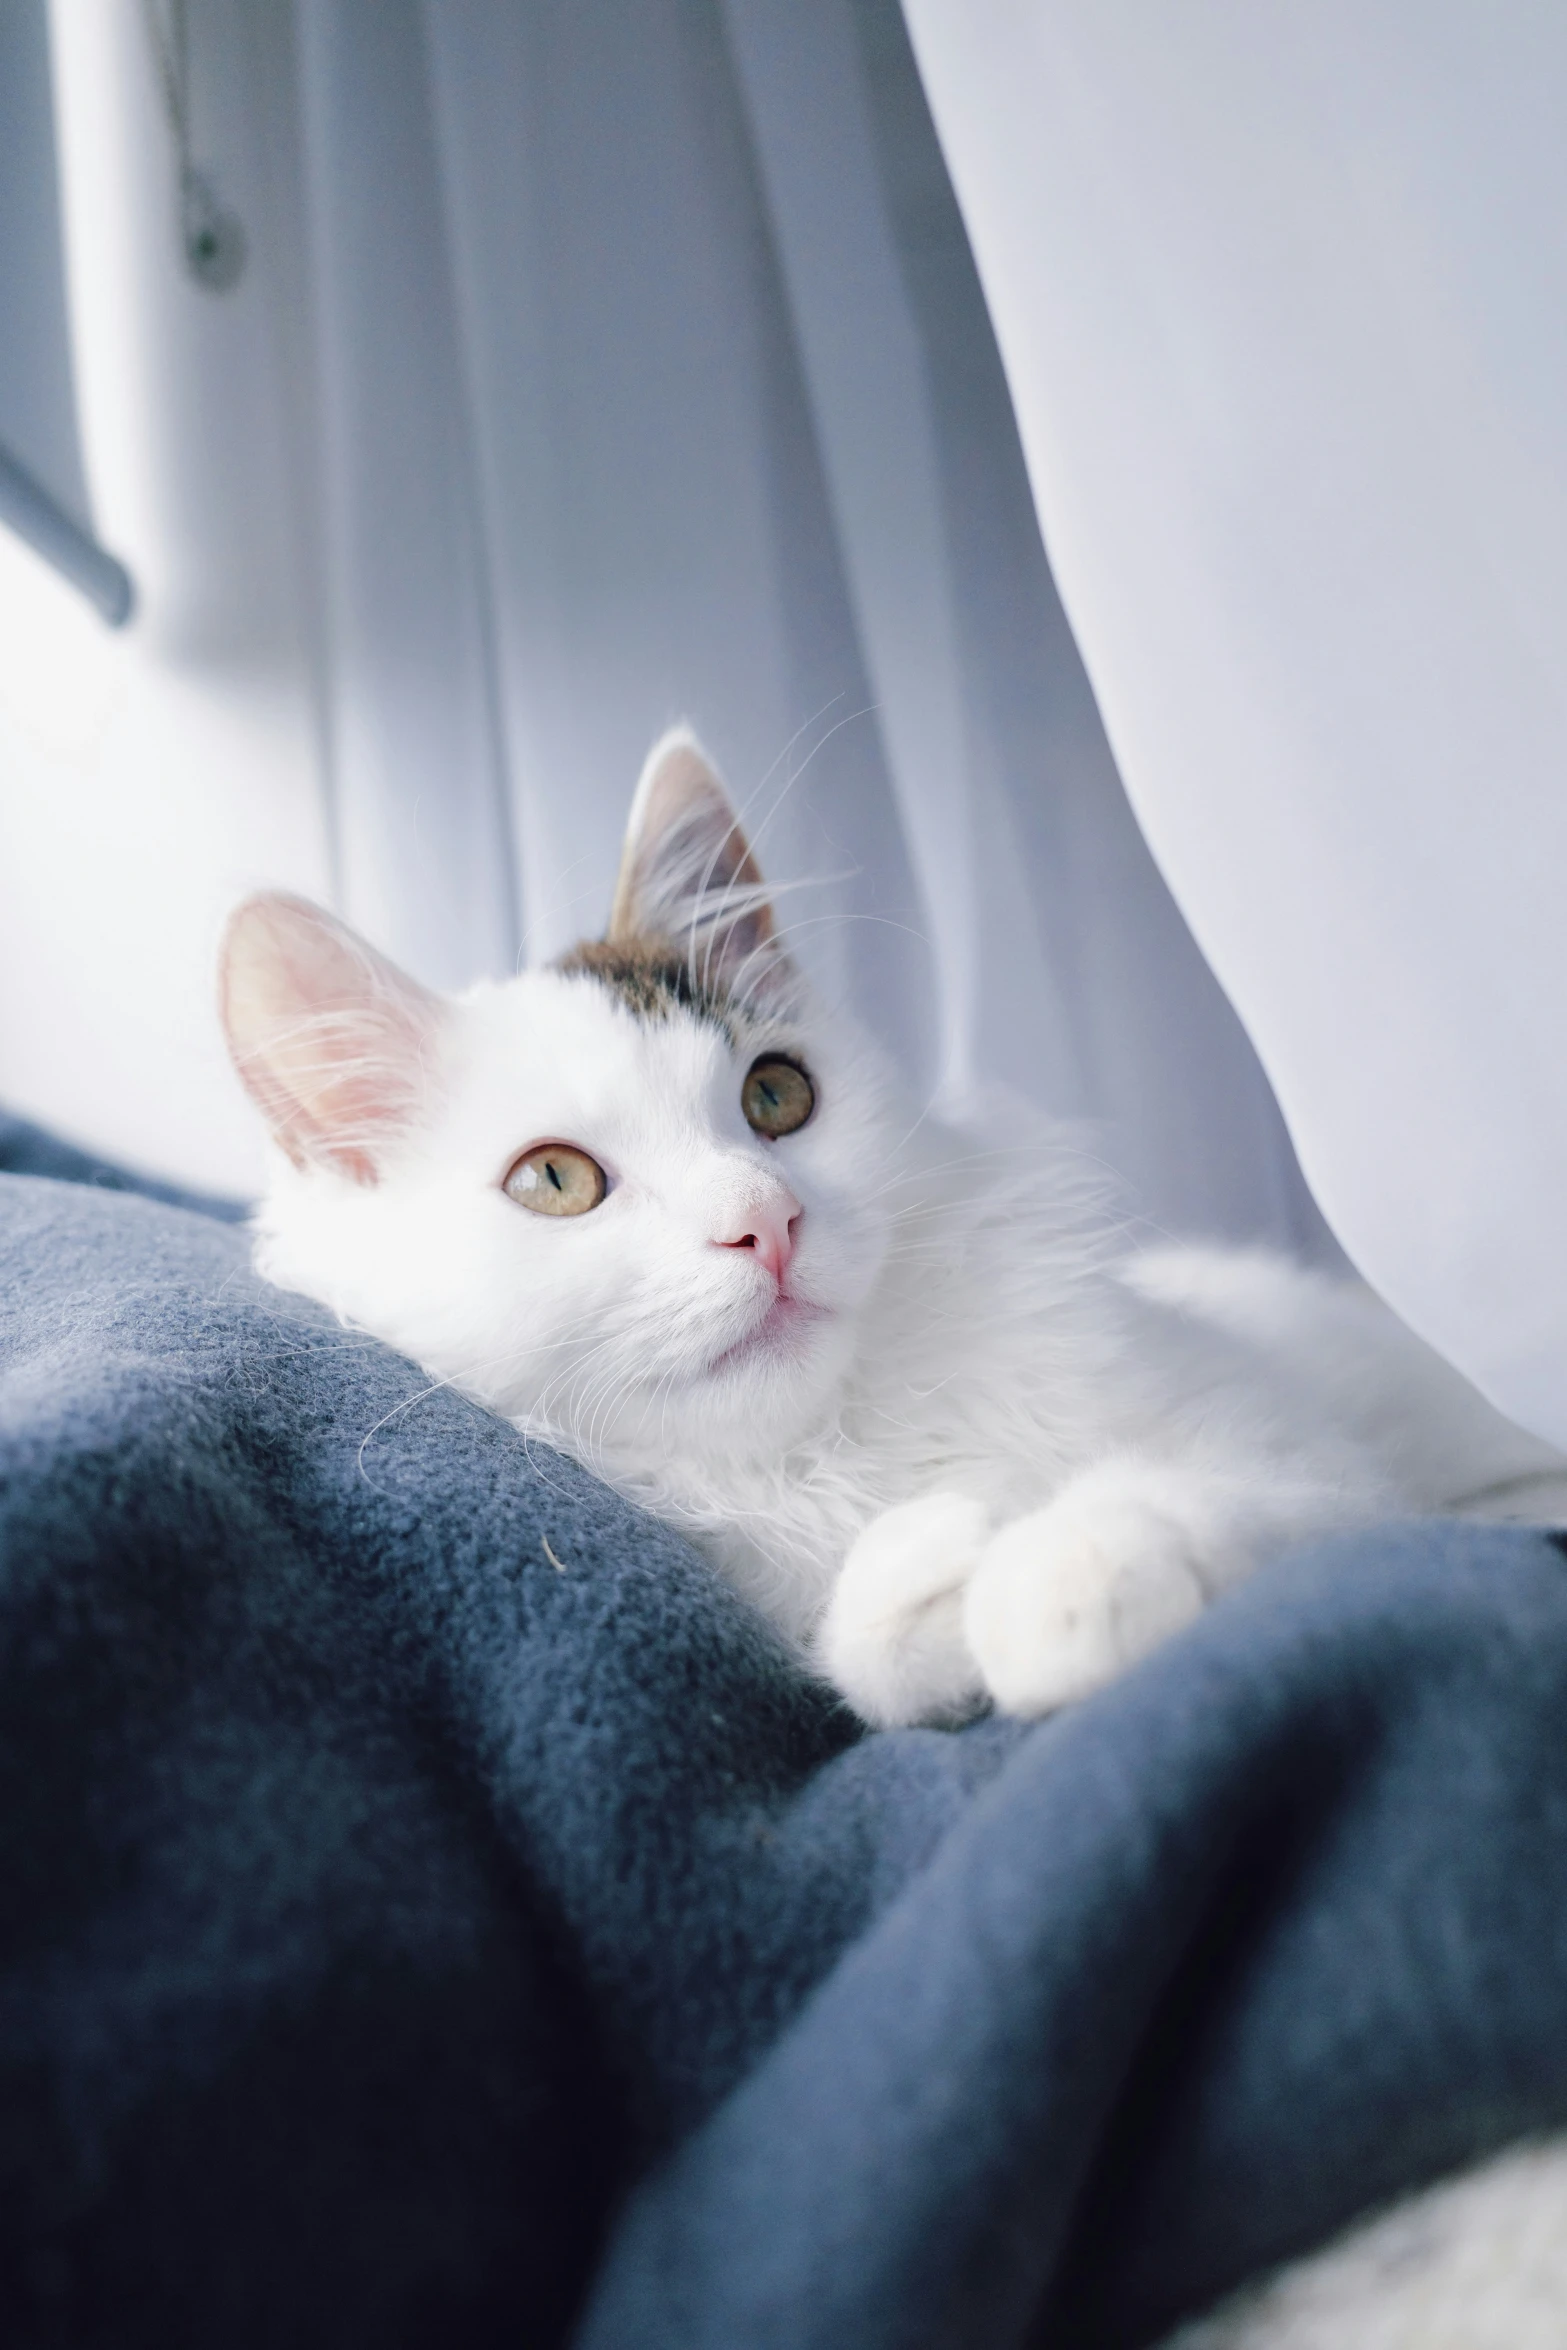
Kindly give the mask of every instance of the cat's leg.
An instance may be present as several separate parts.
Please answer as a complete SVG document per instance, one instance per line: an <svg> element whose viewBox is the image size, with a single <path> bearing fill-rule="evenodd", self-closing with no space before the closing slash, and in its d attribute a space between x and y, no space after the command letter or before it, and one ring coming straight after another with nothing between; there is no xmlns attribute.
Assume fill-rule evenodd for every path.
<svg viewBox="0 0 1567 2350"><path fill-rule="evenodd" d="M982 1505L956 1492L938 1492L892 1507L870 1522L850 1550L834 1587L818 1636L817 1655L823 1670L867 1722L879 1727L956 1722L971 1714L984 1700L984 1688L963 1628L963 1591L985 1548L991 1525Z"/></svg>
<svg viewBox="0 0 1567 2350"><path fill-rule="evenodd" d="M1371 1496L1357 1494L1352 1484L1285 1475L1264 1464L1193 1464L1128 1454L1105 1458L1071 1478L1047 1506L1001 1528L990 1540L962 1595L964 1633L985 1687L1003 1712L1038 1715L1103 1685L1196 1617L1212 1597L1290 1541L1372 1514Z"/></svg>

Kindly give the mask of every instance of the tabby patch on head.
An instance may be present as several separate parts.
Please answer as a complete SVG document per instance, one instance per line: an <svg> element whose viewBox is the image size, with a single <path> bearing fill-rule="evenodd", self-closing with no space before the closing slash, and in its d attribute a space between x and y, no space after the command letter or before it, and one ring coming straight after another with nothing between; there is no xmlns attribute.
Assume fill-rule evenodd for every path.
<svg viewBox="0 0 1567 2350"><path fill-rule="evenodd" d="M282 1145L260 1216L258 1262L271 1278L315 1297L542 1439L631 1482L682 1460L699 1485L719 1463L766 1462L834 1412L896 1225L889 1178L904 1115L890 1113L886 1072L874 1048L841 1011L828 1019L783 947L733 805L684 729L657 745L638 784L607 933L558 961L448 998L428 992L324 910L269 892L236 910L225 945L221 1003L236 1067Z"/></svg>
<svg viewBox="0 0 1567 2350"><path fill-rule="evenodd" d="M236 1068L295 1167L328 1167L362 1185L373 1187L409 1132L430 1123L454 1007L414 981L332 915L281 893L263 893L236 909L225 940L220 979L222 1014ZM654 746L637 785L606 936L571 948L553 967L564 975L590 977L644 1021L661 1022L682 1010L716 1031L739 1053L779 1044L778 1017L794 1013L799 978L777 935L765 886L723 787L689 730L677 727Z"/></svg>
<svg viewBox="0 0 1567 2350"><path fill-rule="evenodd" d="M652 940L619 944L607 939L581 942L556 959L554 967L566 975L585 974L598 980L635 1014L648 1019L666 1018L678 1006L719 1028L735 1046L740 1042L735 1008L719 976L707 977L668 941Z"/></svg>

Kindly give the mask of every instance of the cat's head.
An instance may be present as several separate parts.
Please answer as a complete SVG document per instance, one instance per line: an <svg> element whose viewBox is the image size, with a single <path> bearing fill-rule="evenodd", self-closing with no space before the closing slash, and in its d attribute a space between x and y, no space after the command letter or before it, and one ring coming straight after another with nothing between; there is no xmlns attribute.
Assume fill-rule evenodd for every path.
<svg viewBox="0 0 1567 2350"><path fill-rule="evenodd" d="M723 789L691 735L679 729L654 748L636 791L608 933L553 965L449 999L432 995L324 911L271 893L248 901L232 918L222 957L222 1013L235 1063L280 1148L259 1224L262 1271L327 1303L505 1414L609 1463L769 1455L830 1408L887 1246L894 1131L883 1065L861 1035L814 1004L782 943L751 853Z"/></svg>

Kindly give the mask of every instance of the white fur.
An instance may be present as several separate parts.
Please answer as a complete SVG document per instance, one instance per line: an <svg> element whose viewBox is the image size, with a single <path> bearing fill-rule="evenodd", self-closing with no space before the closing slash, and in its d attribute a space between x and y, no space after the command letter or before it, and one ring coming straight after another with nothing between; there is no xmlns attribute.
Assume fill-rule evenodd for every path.
<svg viewBox="0 0 1567 2350"><path fill-rule="evenodd" d="M287 1142L259 1217L258 1264L273 1280L317 1297L685 1529L872 1722L951 1721L985 1701L1036 1714L1099 1685L1182 1625L1263 1557L1304 1536L1393 1512L1527 1504L1564 1464L1507 1423L1363 1290L1252 1252L1123 1249L1084 1161L1064 1146L987 1152L910 1114L869 1041L769 973L726 1025L678 1005L638 1013L591 972L536 971L441 1006L307 909L263 900L251 945L230 951L230 987L262 1041L241 1058ZM577 1144L607 1170L604 1205L569 1220L530 1214L500 1188L517 1155L540 1140ZM787 1050L811 1071L818 1108L799 1132L771 1142L749 1130L739 1104L746 1069L761 1050ZM785 1302L754 1251L726 1244L800 1204ZM266 1008L279 955L294 1014L301 985L331 998L267 1041ZM670 819L686 873L701 848L687 795ZM745 882L747 955L771 935ZM639 838L635 860L658 886L657 842ZM371 991L356 1059L354 989Z"/></svg>
<svg viewBox="0 0 1567 2350"><path fill-rule="evenodd" d="M1348 2232L1326 2250L1291 2266L1167 2339L1163 2350L1562 2350L1567 2341L1567 2140L1522 2147L1412 2198Z"/></svg>
<svg viewBox="0 0 1567 2350"><path fill-rule="evenodd" d="M736 1006L728 1025L678 1007L640 1015L588 971L537 971L440 1006L315 910L272 898L240 911L229 942L223 1005L238 1063L284 1145L258 1222L257 1263L272 1280L315 1296L687 1531L872 1723L952 1722L985 1702L1033 1715L1095 1688L1192 1619L1212 1596L1293 1540L1402 1510L1547 1517L1567 1505L1567 1462L1509 1424L1363 1290L1255 1252L1125 1248L1082 1159L1064 1145L989 1152L910 1113L869 1041L807 1001L777 947L763 893L726 800L689 736L659 746L639 788L615 922L682 941L693 977L726 979ZM1543 2211L1567 2218L1567 2156L1526 2156L1415 2206L1182 2340L1184 2350L1488 2350L1567 2341L1561 2263L1525 2265L1510 2331L1450 2320L1400 2263L1411 2226L1479 2308L1485 2268ZM604 1204L575 1219L534 1215L501 1189L516 1158L540 1141L577 1145L607 1172ZM740 1113L744 1074L762 1050L787 1051L811 1072L818 1108L796 1134L760 1140ZM785 1302L745 1233L802 1209Z"/></svg>
<svg viewBox="0 0 1567 2350"><path fill-rule="evenodd" d="M1105 1681L1267 1554L1301 1536L1394 1511L1439 1509L1559 1469L1555 1455L1508 1425L1363 1291L1258 1255L1175 1249L1124 1257L1079 1160L1067 1151L997 1155L909 1118L866 1040L794 1002L752 1023L738 1052L720 1028L681 1009L654 1020L631 1011L591 975L544 971L473 991L428 1036L421 1111L367 1186L329 1164L279 1162L260 1220L259 1265L275 1281L310 1293L682 1525L875 1722L950 1719L988 1694L1010 1710L1035 1713ZM573 1141L607 1168L612 1189L601 1209L569 1221L529 1215L499 1188L517 1153L540 1139ZM745 1252L721 1245L783 1184L804 1207L790 1285L798 1321L750 1358L714 1366L773 1306L772 1280ZM762 1042L794 1050L814 1075L819 1109L800 1133L768 1143L744 1124L739 1086Z"/></svg>

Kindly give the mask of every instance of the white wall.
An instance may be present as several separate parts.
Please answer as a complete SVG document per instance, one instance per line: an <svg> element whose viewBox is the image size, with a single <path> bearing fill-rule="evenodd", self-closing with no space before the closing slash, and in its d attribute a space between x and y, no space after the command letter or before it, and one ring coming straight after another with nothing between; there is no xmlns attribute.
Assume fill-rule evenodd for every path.
<svg viewBox="0 0 1567 2350"><path fill-rule="evenodd" d="M172 160L141 9L112 0L64 0L52 17L71 310L86 466L98 532L134 571L143 602L130 630L113 636L15 541L0 538L0 1100L88 1144L191 1181L245 1190L260 1162L254 1122L222 1053L213 1008L214 951L225 911L245 889L272 882L323 895L330 886L319 736L300 614L305 581L299 470L277 327L292 290L277 281L298 241L288 233L288 61L263 12L211 4L193 15L232 20L194 52L223 66L228 84L198 84L198 116L224 158L224 192L251 227L251 268L234 292L214 297L184 277L176 244Z"/></svg>

